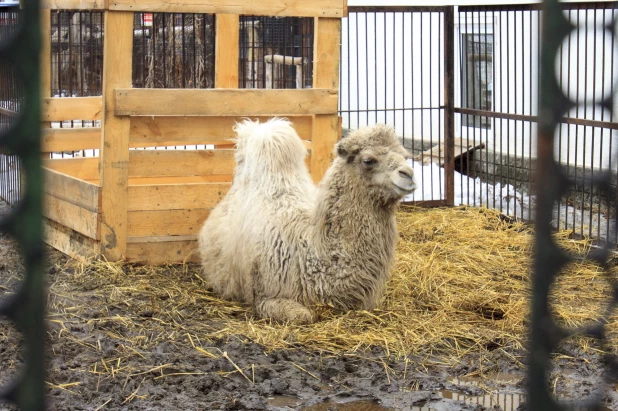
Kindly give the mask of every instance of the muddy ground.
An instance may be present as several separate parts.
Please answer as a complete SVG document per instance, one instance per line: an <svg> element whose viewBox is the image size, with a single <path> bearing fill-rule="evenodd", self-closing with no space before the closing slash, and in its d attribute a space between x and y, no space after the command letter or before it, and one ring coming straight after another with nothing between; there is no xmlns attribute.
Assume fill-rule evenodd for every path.
<svg viewBox="0 0 618 411"><path fill-rule="evenodd" d="M156 320L151 313L126 305L113 305L93 293L101 285L79 279L76 265L59 252L47 248L47 273L50 286L48 333L48 405L51 410L348 410L370 411L389 409L422 410L525 410L525 352L501 349L469 353L459 359L418 357L412 354L404 358L397 358L379 348L351 353L309 352L301 347L269 352L256 343L234 335L200 344L207 349L198 350L191 336L192 318L184 318L187 337L173 335L178 328L161 323L159 334L137 344L131 337L131 330L122 327L121 322L107 320L121 315L146 324ZM550 378L550 386L560 396L578 400L597 392L604 370L600 356L585 354L573 347L564 347L554 361L555 369ZM15 376L23 362L20 335L6 319L0 318L0 386ZM0 300L12 294L19 281L22 268L14 243L8 237L0 237ZM170 281L182 286L198 268L190 265L185 277L170 269ZM603 395L606 410L618 410L618 394L612 389ZM71 316L72 307L89 307ZM0 402L0 409L13 410L11 405ZM217 318L211 318L212 324L215 329Z"/></svg>

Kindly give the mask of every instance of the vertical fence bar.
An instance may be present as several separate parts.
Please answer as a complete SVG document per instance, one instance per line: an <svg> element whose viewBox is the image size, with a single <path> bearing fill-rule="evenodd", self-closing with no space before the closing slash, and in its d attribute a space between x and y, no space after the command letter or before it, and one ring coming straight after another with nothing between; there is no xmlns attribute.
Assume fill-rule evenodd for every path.
<svg viewBox="0 0 618 411"><path fill-rule="evenodd" d="M444 11L444 81L444 135L445 147L444 160L445 176L444 187L447 205L454 205L454 136L455 132L454 117L454 23L454 6L447 6Z"/></svg>

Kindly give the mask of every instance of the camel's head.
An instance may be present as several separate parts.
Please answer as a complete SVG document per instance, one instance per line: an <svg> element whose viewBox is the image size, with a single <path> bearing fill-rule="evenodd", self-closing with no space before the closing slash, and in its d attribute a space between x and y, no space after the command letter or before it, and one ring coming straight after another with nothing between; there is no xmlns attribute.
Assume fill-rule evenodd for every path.
<svg viewBox="0 0 618 411"><path fill-rule="evenodd" d="M377 124L356 130L337 144L337 154L349 172L359 177L373 191L381 198L388 201L396 201L413 192L416 188L413 168L408 164L409 154L397 138L393 128L383 124Z"/></svg>

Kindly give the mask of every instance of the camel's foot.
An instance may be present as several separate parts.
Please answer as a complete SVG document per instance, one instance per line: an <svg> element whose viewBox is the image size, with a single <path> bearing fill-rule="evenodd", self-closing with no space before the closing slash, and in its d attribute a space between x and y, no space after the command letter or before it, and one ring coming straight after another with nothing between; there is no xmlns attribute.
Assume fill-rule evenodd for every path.
<svg viewBox="0 0 618 411"><path fill-rule="evenodd" d="M297 302L289 299L279 298L271 298L254 302L257 315L261 317L270 318L277 321L301 324L308 324L313 322L313 316L308 308Z"/></svg>

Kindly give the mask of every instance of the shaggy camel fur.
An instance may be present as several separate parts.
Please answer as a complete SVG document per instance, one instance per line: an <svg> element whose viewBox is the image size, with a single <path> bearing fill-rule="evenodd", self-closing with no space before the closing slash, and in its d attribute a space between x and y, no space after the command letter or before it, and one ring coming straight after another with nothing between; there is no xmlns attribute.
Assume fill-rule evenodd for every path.
<svg viewBox="0 0 618 411"><path fill-rule="evenodd" d="M257 316L283 321L306 323L313 320L309 306L318 302L330 304L339 309L373 309L379 301L393 262L397 234L394 214L400 200L416 189L412 167L405 161L410 156L398 141L392 128L380 124L357 130L336 145L337 157L316 189L305 164L306 148L288 120L273 119L262 124L246 120L235 127L237 138L236 168L233 183L227 195L213 210L200 232L199 245L204 277L222 297L253 303Z"/></svg>

